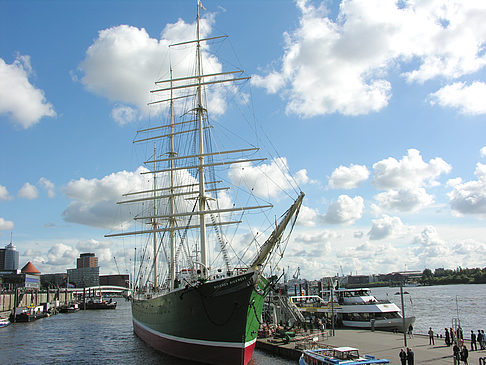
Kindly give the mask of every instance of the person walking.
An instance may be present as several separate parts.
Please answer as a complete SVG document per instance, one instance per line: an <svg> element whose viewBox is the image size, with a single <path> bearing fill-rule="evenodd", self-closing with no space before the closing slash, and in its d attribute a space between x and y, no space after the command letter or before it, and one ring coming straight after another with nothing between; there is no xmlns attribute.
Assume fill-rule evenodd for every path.
<svg viewBox="0 0 486 365"><path fill-rule="evenodd" d="M484 330L481 330L482 340L481 344L482 342L481 348L483 351L486 347L486 339L485 335Z"/></svg>
<svg viewBox="0 0 486 365"><path fill-rule="evenodd" d="M472 329L471 332L471 351L477 350L476 335Z"/></svg>
<svg viewBox="0 0 486 365"><path fill-rule="evenodd" d="M453 353L454 365L460 365L460 350L458 345L456 344L458 343L454 343L453 349Z"/></svg>
<svg viewBox="0 0 486 365"><path fill-rule="evenodd" d="M411 349L407 347L407 353L406 351L407 357L407 359L408 365L414 365L414 353Z"/></svg>
<svg viewBox="0 0 486 365"><path fill-rule="evenodd" d="M403 350L405 349L401 349L400 354L399 352L399 356L401 363L401 365L407 365L407 355L405 351Z"/></svg>
<svg viewBox="0 0 486 365"><path fill-rule="evenodd" d="M435 345L434 337L434 333L431 327L430 327L428 332L429 338L429 345Z"/></svg>
<svg viewBox="0 0 486 365"><path fill-rule="evenodd" d="M484 342L482 334L480 330L478 330L477 339L478 344L479 342L480 348L482 351L484 348Z"/></svg>
<svg viewBox="0 0 486 365"><path fill-rule="evenodd" d="M412 324L410 324L408 330L408 332L409 338L413 338L413 328Z"/></svg>
<svg viewBox="0 0 486 365"><path fill-rule="evenodd" d="M445 328L445 343L448 348L451 344L451 339L450 337L448 328Z"/></svg>
<svg viewBox="0 0 486 365"><path fill-rule="evenodd" d="M467 365L468 363L468 351L466 346L464 345L463 344L462 349L460 355L461 361L465 364Z"/></svg>

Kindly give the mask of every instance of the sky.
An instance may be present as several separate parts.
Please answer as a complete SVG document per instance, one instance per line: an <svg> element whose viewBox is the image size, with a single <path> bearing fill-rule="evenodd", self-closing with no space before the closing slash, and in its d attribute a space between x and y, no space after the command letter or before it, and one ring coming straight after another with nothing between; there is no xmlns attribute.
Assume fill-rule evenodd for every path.
<svg viewBox="0 0 486 365"><path fill-rule="evenodd" d="M232 99L252 97L253 114L280 157L263 163L270 176L277 165L285 165L306 196L282 265L292 273L299 267L303 278L314 279L337 274L368 274L429 268L483 267L486 254L486 1L477 1L285 0L202 0L202 33L208 36L229 35L228 40L211 43L205 49L205 60L215 69L225 70L227 64L240 66L250 78L244 92L232 90ZM0 246L6 246L12 239L20 254L20 266L30 261L43 273L65 272L82 252L96 252L102 274L130 271L125 242L103 237L118 224L113 208L120 195L140 183L141 158L131 145L137 130L154 116L146 110L155 81L166 73L169 57L174 64L185 64L184 54L168 56L168 44L189 39L195 20L195 1L45 1L6 0L0 1ZM216 94L209 100L218 121L229 115L229 96ZM249 168L243 177L257 189L261 179ZM287 206L289 202L266 187L267 197Z"/></svg>

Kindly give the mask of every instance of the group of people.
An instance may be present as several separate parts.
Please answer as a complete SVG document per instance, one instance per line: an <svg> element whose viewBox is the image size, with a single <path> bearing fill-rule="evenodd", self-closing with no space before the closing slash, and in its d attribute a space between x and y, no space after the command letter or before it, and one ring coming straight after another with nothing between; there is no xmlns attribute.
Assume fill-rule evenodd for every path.
<svg viewBox="0 0 486 365"><path fill-rule="evenodd" d="M468 352L467 348L464 344L460 345L456 342L453 347L453 353L454 365L460 365L462 360L463 364L468 364Z"/></svg>
<svg viewBox="0 0 486 365"><path fill-rule="evenodd" d="M414 363L414 353L411 349L407 347L406 351L402 348L399 354L400 362L401 360L401 365L413 365Z"/></svg>
<svg viewBox="0 0 486 365"><path fill-rule="evenodd" d="M480 350L484 350L486 347L486 336L484 332L484 330L478 330L477 336L472 329L471 332L471 351L477 351L477 346L479 343L480 349Z"/></svg>
<svg viewBox="0 0 486 365"><path fill-rule="evenodd" d="M449 328L451 329L445 328L445 342L446 346L453 346L453 353L454 365L468 364L468 358L469 352L464 342L463 331L461 327L456 328L458 329ZM471 345L471 351L478 351L478 344L480 350L486 350L486 336L483 330L478 330L477 334L471 329L470 341ZM402 365L414 365L414 353L410 348L406 348L406 351L401 349L399 356ZM435 337L434 332L430 326L428 333L429 341L429 345L435 345ZM409 328L409 334L411 332Z"/></svg>
<svg viewBox="0 0 486 365"><path fill-rule="evenodd" d="M445 342L447 346L453 345L453 352L454 364L460 365L462 361L464 364L468 364L468 350L464 343L463 331L461 327L458 327L455 331L451 328L449 329L445 328ZM470 341L471 347L471 351L478 351L478 343L481 351L486 348L486 337L483 330L478 330L477 334L471 329Z"/></svg>
<svg viewBox="0 0 486 365"><path fill-rule="evenodd" d="M446 346L450 346L454 343L456 342L456 337L458 340L462 340L463 334L461 327L458 327L456 331L454 331L451 327L450 329L446 328L445 329L445 342Z"/></svg>

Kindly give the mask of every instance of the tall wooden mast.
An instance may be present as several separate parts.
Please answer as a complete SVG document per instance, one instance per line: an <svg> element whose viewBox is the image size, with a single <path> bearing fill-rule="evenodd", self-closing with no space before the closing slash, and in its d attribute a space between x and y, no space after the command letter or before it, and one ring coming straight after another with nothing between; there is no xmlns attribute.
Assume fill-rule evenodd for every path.
<svg viewBox="0 0 486 365"><path fill-rule="evenodd" d="M202 63L200 33L199 0L197 3L197 41L196 45L197 69L197 105L196 110L198 125L199 147L199 154L198 158L199 162L198 172L199 188L199 198L200 242L201 258L200 256L201 271L202 277L206 278L208 274L207 269L206 229L205 215L206 205L204 167L204 147L203 114L205 110L203 107L202 96Z"/></svg>
<svg viewBox="0 0 486 365"><path fill-rule="evenodd" d="M153 231L153 282L154 288L158 288L157 271L157 214L157 196L156 192L157 186L157 176L155 173L153 176L153 210L154 214L152 219ZM156 147L154 143L154 171L158 170L157 169L157 165Z"/></svg>
<svg viewBox="0 0 486 365"><path fill-rule="evenodd" d="M169 230L170 238L170 250L169 277L170 283L169 281L170 290L174 290L175 274L175 228L175 206L174 169L174 159L176 155L175 151L174 140L174 109L173 90L171 89L170 93L170 150L169 155L170 161L170 196L169 200L170 218L169 224L170 232ZM170 75L171 81L173 76L171 67ZM171 88L173 87L172 80L171 82Z"/></svg>

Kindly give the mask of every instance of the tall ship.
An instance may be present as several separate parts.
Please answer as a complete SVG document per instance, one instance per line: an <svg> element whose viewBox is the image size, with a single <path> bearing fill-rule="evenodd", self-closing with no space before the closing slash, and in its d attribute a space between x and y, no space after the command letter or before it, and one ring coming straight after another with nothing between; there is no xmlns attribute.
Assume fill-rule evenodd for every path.
<svg viewBox="0 0 486 365"><path fill-rule="evenodd" d="M220 122L214 123L210 115L211 87L245 82L250 77L243 77L243 71L206 71L204 60L208 58L207 43L226 37L204 38L201 34L200 1L196 2L195 38L170 45L170 49L193 49L191 72L186 75L174 74L172 67L167 72L168 77L155 83L153 105L166 105L166 121L137 131L134 143L145 144L147 156L142 173L150 185L144 190L126 192L119 204L130 205L130 211L137 211L131 230L108 234L104 237L145 237L143 243L135 249L131 301L134 333L155 349L176 357L211 364L248 364L252 357L259 327L264 299L273 281L269 269L275 268L273 259L281 257L287 244L305 194L294 186L295 197L288 203L290 207L278 218L269 215L272 205L241 185L232 191L228 185L236 179L228 175L238 166L255 167L265 159L254 158L260 149L252 146L217 151L213 127ZM258 228L246 225L257 222ZM223 142L235 142L230 137ZM267 178L262 171L260 180Z"/></svg>

